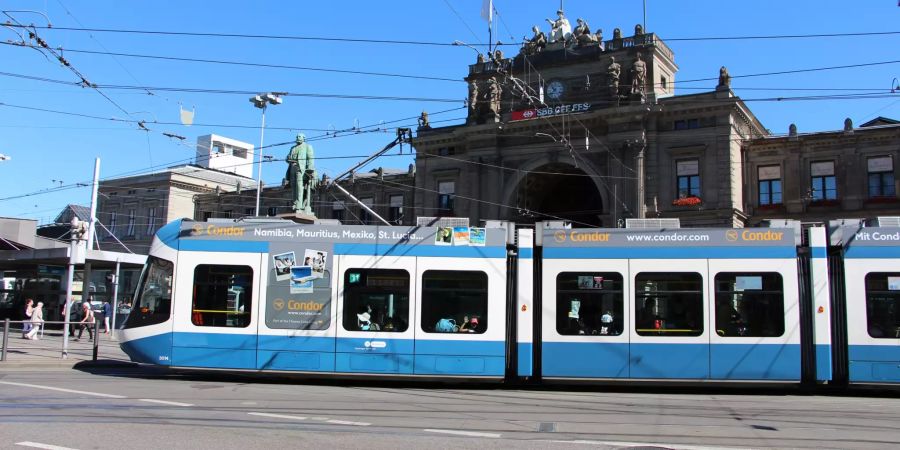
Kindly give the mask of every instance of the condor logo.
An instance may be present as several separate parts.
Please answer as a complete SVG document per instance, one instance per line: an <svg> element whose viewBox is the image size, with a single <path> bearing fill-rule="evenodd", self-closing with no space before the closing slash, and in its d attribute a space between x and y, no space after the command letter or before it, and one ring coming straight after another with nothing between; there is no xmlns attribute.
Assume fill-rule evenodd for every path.
<svg viewBox="0 0 900 450"><path fill-rule="evenodd" d="M202 234L203 228L201 224L195 224L194 226L193 224L191 231L191 235L198 235Z"/></svg>
<svg viewBox="0 0 900 450"><path fill-rule="evenodd" d="M273 303L273 306L276 310L280 311L284 309L285 303L282 299L276 299Z"/></svg>

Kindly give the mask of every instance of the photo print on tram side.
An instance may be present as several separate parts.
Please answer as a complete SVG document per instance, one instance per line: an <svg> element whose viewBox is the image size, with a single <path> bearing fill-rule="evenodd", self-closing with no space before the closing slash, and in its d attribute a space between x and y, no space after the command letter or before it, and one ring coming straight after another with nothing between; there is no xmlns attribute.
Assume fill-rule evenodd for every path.
<svg viewBox="0 0 900 450"><path fill-rule="evenodd" d="M619 336L623 331L624 298L623 293L623 278L621 274L612 272L562 272L557 277L556 301L557 331L561 335Z"/></svg>
<svg viewBox="0 0 900 450"><path fill-rule="evenodd" d="M315 247L307 248L297 248L289 242L274 241L270 243L271 263L268 285L266 290L265 321L267 327L273 329L312 330L323 330L330 327L331 319L331 262L328 257L332 250L331 244L317 243ZM289 273L287 277L279 275L280 264L293 259L294 265L289 268ZM303 260L297 260L295 255L303 255Z"/></svg>
<svg viewBox="0 0 900 450"><path fill-rule="evenodd" d="M291 268L296 265L296 259L295 252L291 251L273 256L273 262L275 269L276 280L281 281L290 279L291 275Z"/></svg>
<svg viewBox="0 0 900 450"><path fill-rule="evenodd" d="M364 331L403 332L407 330L409 325L410 274L404 269L373 269L351 268L345 272L343 288L344 295L343 326L346 331Z"/></svg>

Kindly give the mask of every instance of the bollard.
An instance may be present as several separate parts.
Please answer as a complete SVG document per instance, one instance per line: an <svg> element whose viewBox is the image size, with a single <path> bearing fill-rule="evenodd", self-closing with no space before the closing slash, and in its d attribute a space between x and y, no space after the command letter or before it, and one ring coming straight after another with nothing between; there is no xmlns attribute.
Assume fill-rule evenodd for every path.
<svg viewBox="0 0 900 450"><path fill-rule="evenodd" d="M99 333L100 327L99 320L95 319L93 324L95 329L94 332L93 351L92 360L97 362L98 356L98 349L100 337Z"/></svg>
<svg viewBox="0 0 900 450"><path fill-rule="evenodd" d="M3 331L2 346L2 350L0 350L0 361L6 361L7 349L9 340L8 340L10 320L7 317L4 321Z"/></svg>

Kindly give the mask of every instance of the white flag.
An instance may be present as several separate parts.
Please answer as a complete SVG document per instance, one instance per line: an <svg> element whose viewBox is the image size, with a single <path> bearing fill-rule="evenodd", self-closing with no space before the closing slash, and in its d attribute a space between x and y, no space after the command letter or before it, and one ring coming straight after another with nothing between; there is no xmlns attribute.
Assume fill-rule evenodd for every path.
<svg viewBox="0 0 900 450"><path fill-rule="evenodd" d="M492 0L483 0L481 12L481 17L490 23L492 22L493 8L492 4Z"/></svg>

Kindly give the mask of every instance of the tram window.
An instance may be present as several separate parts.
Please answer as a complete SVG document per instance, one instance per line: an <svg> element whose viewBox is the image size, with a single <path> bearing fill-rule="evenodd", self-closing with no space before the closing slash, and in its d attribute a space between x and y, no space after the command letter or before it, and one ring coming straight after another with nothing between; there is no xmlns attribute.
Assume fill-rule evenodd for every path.
<svg viewBox="0 0 900 450"><path fill-rule="evenodd" d="M162 323L168 320L171 312L172 296L173 263L157 257L149 256L138 283L137 294L132 309L127 318L123 328L133 328Z"/></svg>
<svg viewBox="0 0 900 450"><path fill-rule="evenodd" d="M195 268L194 275L193 296L191 321L195 326L214 327L232 327L241 328L249 326L251 321L252 301L252 288L253 270L248 266L224 265L199 265Z"/></svg>
<svg viewBox="0 0 900 450"><path fill-rule="evenodd" d="M409 317L410 275L406 270L394 269L350 269L345 272L343 292L344 292L343 325L345 330L354 331L404 332L408 329Z"/></svg>
<svg viewBox="0 0 900 450"><path fill-rule="evenodd" d="M637 334L644 336L699 336L704 332L702 276L698 273L638 273L635 279L635 321Z"/></svg>
<svg viewBox="0 0 900 450"><path fill-rule="evenodd" d="M867 323L868 335L874 338L886 338L895 339L900 338L900 271L891 273L868 273L865 278Z"/></svg>
<svg viewBox="0 0 900 450"><path fill-rule="evenodd" d="M486 273L478 271L427 270L422 275L422 330L428 333L449 333L456 332L481 334L487 330L488 286L488 278Z"/></svg>
<svg viewBox="0 0 900 450"><path fill-rule="evenodd" d="M784 295L782 277L779 273L768 272L766 273L717 273L714 279L715 287L715 325L717 335L727 337L778 337L784 334L785 328Z"/></svg>
<svg viewBox="0 0 900 450"><path fill-rule="evenodd" d="M556 305L557 309L557 332L561 335L620 335L623 330L624 299L623 294L623 277L620 273L600 272L562 272L557 277Z"/></svg>

